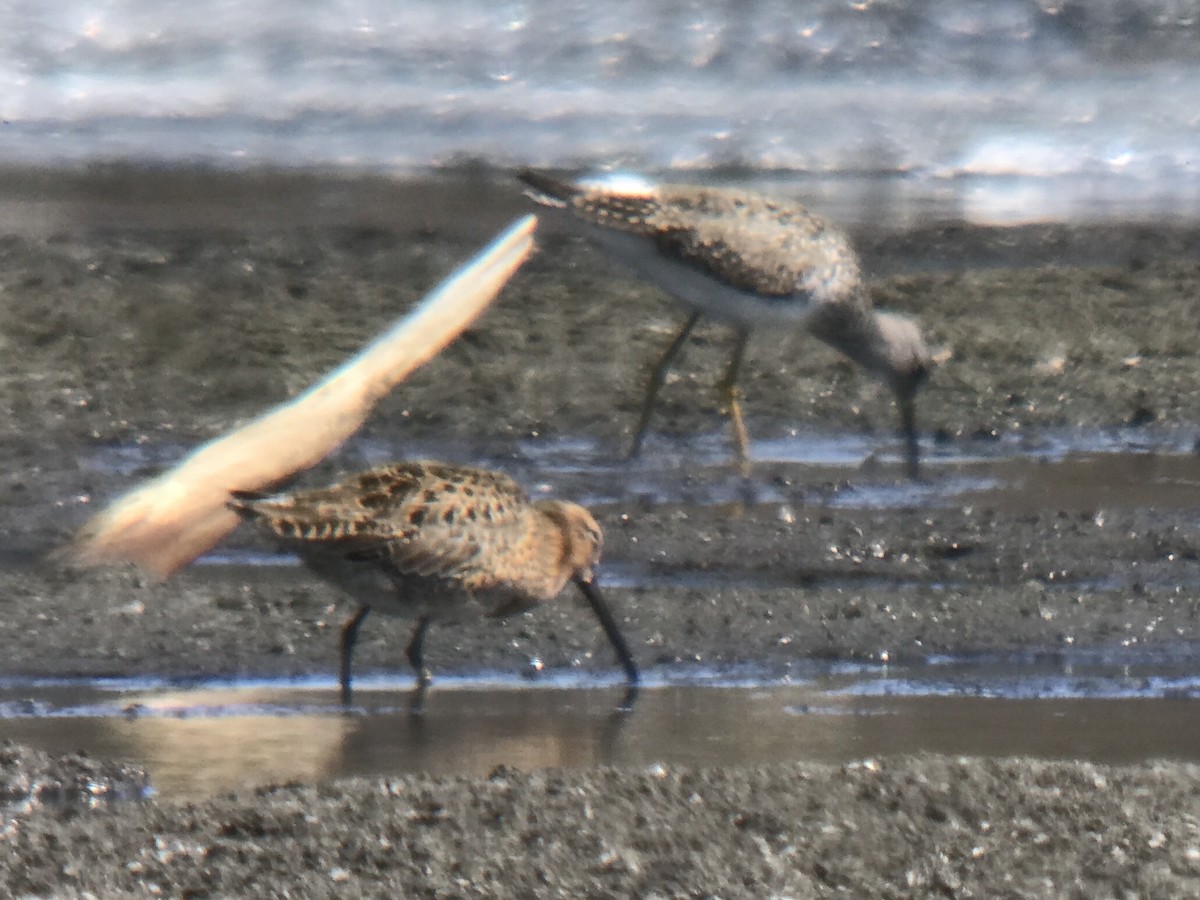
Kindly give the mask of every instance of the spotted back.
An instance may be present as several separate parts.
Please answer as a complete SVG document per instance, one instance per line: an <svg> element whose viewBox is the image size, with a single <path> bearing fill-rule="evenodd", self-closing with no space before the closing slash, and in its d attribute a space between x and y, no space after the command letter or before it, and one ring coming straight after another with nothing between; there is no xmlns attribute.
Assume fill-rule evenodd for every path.
<svg viewBox="0 0 1200 900"><path fill-rule="evenodd" d="M503 473L467 466L421 461L390 464L358 473L330 487L267 498L234 500L230 506L277 538L303 552L317 546L344 555L347 561L384 563L395 575L443 578L460 582L467 587L489 587L495 560L528 529L527 519L531 514L524 490Z"/></svg>
<svg viewBox="0 0 1200 900"><path fill-rule="evenodd" d="M860 292L861 277L857 257L844 234L824 218L797 204L788 205L754 193L693 186L663 186L647 193L628 194L586 187L564 200L567 208L588 223L636 234L652 240L661 253L697 267L733 287L765 296L787 297L799 293L821 298Z"/></svg>
<svg viewBox="0 0 1200 900"><path fill-rule="evenodd" d="M366 490L362 494L362 504L377 517L379 533L373 556L385 559L399 574L452 578L471 588L481 589L493 586L497 560L503 558L528 530L531 513L524 490L508 476L490 470L438 463L405 463L375 471L383 476L377 480L364 476Z"/></svg>

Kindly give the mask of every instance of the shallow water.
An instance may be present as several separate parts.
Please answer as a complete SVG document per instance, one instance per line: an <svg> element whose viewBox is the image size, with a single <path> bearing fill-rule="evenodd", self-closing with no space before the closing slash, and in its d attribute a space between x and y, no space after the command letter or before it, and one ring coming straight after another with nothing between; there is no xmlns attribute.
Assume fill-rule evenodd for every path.
<svg viewBox="0 0 1200 900"><path fill-rule="evenodd" d="M500 764L523 769L604 765L647 766L750 764L807 760L833 762L923 752L995 757L1022 755L1116 763L1159 758L1200 761L1200 680L1192 663L1196 648L1180 648L1176 658L1161 655L1115 664L1085 653L1031 664L1028 660L955 660L921 668L814 666L812 678L786 682L756 680L751 673L654 677L628 711L619 709L624 688L564 676L531 684L507 679L443 679L432 688L421 713L409 712L408 678L364 678L357 685L355 711L342 711L331 680L228 682L185 688L130 682L7 682L0 687L0 716L6 738L62 752L86 746L90 753L144 765L162 797L185 798L270 782L413 772L484 775Z"/></svg>
<svg viewBox="0 0 1200 900"><path fill-rule="evenodd" d="M800 760L840 762L907 752L1069 758L1116 763L1158 758L1200 761L1200 646L1186 643L1164 649L1078 650L983 658L930 658L923 664L856 666L797 659L786 681L751 670L677 673L656 665L631 711L620 712L621 684L569 673L528 680L484 674L438 680L419 716L408 711L410 679L406 671L356 680L356 710L344 712L331 679L224 681L184 686L142 681L9 680L0 684L0 716L4 737L57 752L77 749L146 766L157 790L166 797L191 797L268 782L407 772L483 775L500 764L526 769L550 766L748 764ZM796 503L875 509L932 508L978 504L1011 511L1200 508L1200 461L1188 432L1044 433L1035 440L978 440L928 446L926 481L915 485L899 477L900 462L870 438L800 435L755 446L759 469L748 488L757 503L778 504L782 515ZM657 503L722 504L748 487L729 471L722 433L652 454L633 466L612 460L595 444L577 440L529 443L502 462L536 491L585 496L588 503L613 503L640 491ZM612 587L771 587L796 575L748 570L671 571L632 560L608 562L603 579ZM231 546L201 559L202 566L253 571L296 565L292 556ZM129 472L170 462L143 448L109 448L88 462L96 469ZM770 465L803 465L808 493L824 482L850 485L795 497L764 472ZM1195 585L1200 572L1189 566L1169 569L1173 586ZM1116 573L1104 588L1119 588L1135 577L1145 585L1150 572ZM890 580L892 591L947 587ZM869 584L870 573L857 573L852 585Z"/></svg>
<svg viewBox="0 0 1200 900"><path fill-rule="evenodd" d="M617 504L633 496L653 504L676 503L715 505L733 502L771 503L795 499L770 476L762 476L763 464L803 465L807 482L819 484L854 478L854 485L820 489L811 499L840 508L899 509L981 503L1008 511L1052 507L1067 510L1151 507L1200 508L1200 438L1190 428L1159 431L1132 429L1121 431L1104 430L1040 431L1036 436L1012 435L941 443L923 440L923 478L918 482L896 477L903 467L899 444L885 435L812 434L799 432L784 438L755 440L751 456L760 469L745 480L731 467L728 435L723 431L670 443L652 436L648 451L636 461L624 460L592 441L568 437L519 443L510 455L468 462L503 467L535 493L568 495L586 505ZM83 466L105 474L136 475L170 466L185 454L184 448L121 445L102 447ZM353 440L348 449L368 466L393 461L393 446ZM408 443L406 458L455 459L462 453L454 445ZM215 560L230 559L218 550Z"/></svg>
<svg viewBox="0 0 1200 900"><path fill-rule="evenodd" d="M1106 431L1043 433L1035 438L977 439L941 446L926 441L923 479L915 483L899 474L904 463L880 436L802 435L758 442L753 447L757 469L745 480L730 466L725 433L705 436L653 451L634 463L616 459L593 443L571 438L525 444L511 457L485 461L512 473L534 493L576 498L590 507L624 507L633 496L642 504L692 507L771 506L783 521L811 508L878 510L939 509L974 506L1017 515L1045 510L1092 514L1099 527L1114 509L1200 510L1200 461L1190 430L1173 430L1156 434L1132 430L1125 434ZM795 585L807 570L794 567L781 571L750 568L686 570L644 560L609 558L604 562L602 583L618 588L731 587L768 589ZM254 546L219 547L198 560L196 565L252 569L298 566L295 556ZM807 574L826 586L865 587L878 582L896 590L949 587L951 582L898 581L894 572L882 577L865 570L837 573L813 570ZM1113 589L1128 585L1159 586L1153 573L1142 569L1110 575L1102 584L1065 578L1051 586L1063 589ZM1186 565L1163 573L1174 589L1200 587L1200 568ZM804 488L792 488L784 474L791 465L802 467ZM450 458L454 448L433 446L413 455ZM391 458L367 446L362 453L373 465Z"/></svg>

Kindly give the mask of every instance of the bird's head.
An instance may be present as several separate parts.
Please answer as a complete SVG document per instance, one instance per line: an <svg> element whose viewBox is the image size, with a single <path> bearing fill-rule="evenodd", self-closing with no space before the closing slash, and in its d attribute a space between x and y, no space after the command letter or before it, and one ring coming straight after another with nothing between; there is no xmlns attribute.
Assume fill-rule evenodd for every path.
<svg viewBox="0 0 1200 900"><path fill-rule="evenodd" d="M541 509L559 528L562 538L562 565L568 578L589 584L594 580L603 549L603 531L589 511L580 505L564 501L551 500L540 504Z"/></svg>

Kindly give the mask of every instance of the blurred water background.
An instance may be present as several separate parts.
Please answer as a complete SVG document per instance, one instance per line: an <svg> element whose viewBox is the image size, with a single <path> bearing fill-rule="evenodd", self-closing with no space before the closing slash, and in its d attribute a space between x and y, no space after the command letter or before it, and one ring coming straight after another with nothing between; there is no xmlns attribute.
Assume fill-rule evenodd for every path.
<svg viewBox="0 0 1200 900"><path fill-rule="evenodd" d="M272 168L406 175L462 163L632 169L695 179L803 182L834 216L852 220L865 191L890 191L900 218L949 215L984 223L1074 220L1193 218L1200 188L1200 3L1175 0L912 0L785 2L781 0L534 0L265 0L250 4L216 0L3 0L0 8L0 168L85 168L107 163L228 170Z"/></svg>

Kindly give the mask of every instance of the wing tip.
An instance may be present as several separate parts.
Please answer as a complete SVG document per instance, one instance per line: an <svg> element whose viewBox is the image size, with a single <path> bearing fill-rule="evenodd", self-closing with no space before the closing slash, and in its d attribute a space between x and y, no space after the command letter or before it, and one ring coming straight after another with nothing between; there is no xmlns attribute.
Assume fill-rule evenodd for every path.
<svg viewBox="0 0 1200 900"><path fill-rule="evenodd" d="M256 517L261 512L258 508L258 504L267 499L268 495L260 491L236 489L229 491L228 498L225 504L226 508L238 514L244 518Z"/></svg>
<svg viewBox="0 0 1200 900"><path fill-rule="evenodd" d="M542 170L527 167L516 170L515 177L526 186L525 195L543 206L564 207L571 198L581 193L581 189L572 183L556 178Z"/></svg>

